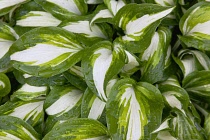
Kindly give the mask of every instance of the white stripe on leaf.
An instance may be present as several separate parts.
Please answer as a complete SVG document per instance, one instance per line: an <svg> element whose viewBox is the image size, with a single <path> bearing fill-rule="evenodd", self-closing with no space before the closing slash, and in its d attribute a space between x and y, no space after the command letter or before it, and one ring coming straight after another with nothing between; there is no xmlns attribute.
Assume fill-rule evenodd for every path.
<svg viewBox="0 0 210 140"><path fill-rule="evenodd" d="M39 102L35 102L24 104L15 108L12 113L11 113L7 115L17 117L19 118L26 121L31 117L33 116L32 120L33 119L34 119L43 111L43 107L44 101L37 101Z"/></svg>
<svg viewBox="0 0 210 140"><path fill-rule="evenodd" d="M22 26L25 27L37 27L41 26L39 27L53 26L57 26L62 22L56 18L49 13L41 11L31 11L25 15L19 20L18 19L16 25Z"/></svg>
<svg viewBox="0 0 210 140"><path fill-rule="evenodd" d="M73 90L68 93L67 93L62 96L50 106L45 110L48 115L55 115L60 113L64 114L63 113L67 112L73 108L78 102L81 98L83 94L82 93L80 90Z"/></svg>
<svg viewBox="0 0 210 140"><path fill-rule="evenodd" d="M73 49L68 48L58 47L53 45L47 44L36 44L36 45L25 50L17 52L11 55L11 60L13 60L26 63L30 63L30 65L34 66L43 64L48 62L64 54L69 53L69 57L74 53L78 51ZM66 57L65 59L67 59Z"/></svg>
<svg viewBox="0 0 210 140"><path fill-rule="evenodd" d="M112 51L108 49L102 48L104 49L100 49L95 52L94 53L94 54L98 54L100 55L95 61L93 68L93 78L95 86L99 94L100 98L107 100L107 99L104 89L104 81L106 74L106 73L108 70L112 62Z"/></svg>
<svg viewBox="0 0 210 140"><path fill-rule="evenodd" d="M142 124L141 120L145 120L148 118L144 118L144 113L143 115L141 109L140 105L137 100L136 97L134 89L131 87L129 87L125 89L125 93L121 96L121 100L120 105L126 107L124 106L129 106L128 112L127 113L126 120L128 123L126 138L126 140L134 140L141 139L144 134L144 128L143 130L145 124Z"/></svg>
<svg viewBox="0 0 210 140"><path fill-rule="evenodd" d="M91 26L94 22L95 21L98 19L103 18L113 18L113 16L111 12L107 9L103 9L105 10L100 10L92 19L90 23Z"/></svg>
<svg viewBox="0 0 210 140"><path fill-rule="evenodd" d="M25 84L17 91L22 92L27 92L31 93L38 92L43 92L47 90L47 86L40 86L40 87L28 85L29 84Z"/></svg>
<svg viewBox="0 0 210 140"><path fill-rule="evenodd" d="M27 0L1 0L0 3L0 10L5 8L13 6L21 3L24 2L29 1Z"/></svg>
<svg viewBox="0 0 210 140"><path fill-rule="evenodd" d="M96 120L99 119L99 118L101 115L105 107L106 103L102 101L97 97L96 96L95 100L94 100L89 113L88 118L91 118Z"/></svg>
<svg viewBox="0 0 210 140"><path fill-rule="evenodd" d="M0 139L3 140L22 140L16 136L12 134L7 132L2 132L0 129Z"/></svg>
<svg viewBox="0 0 210 140"><path fill-rule="evenodd" d="M126 26L125 33L126 35L122 37L124 41L125 40L134 41L134 39L128 36L131 36L129 35L134 36L140 36L142 35L145 28L146 28L153 23L161 19L173 11L174 8L169 8L171 9L168 9L158 13L149 15L147 14L137 19L132 21L132 20L128 22ZM121 20L123 17L120 19Z"/></svg>
<svg viewBox="0 0 210 140"><path fill-rule="evenodd" d="M69 25L62 27L65 29L69 31L74 33L85 34L86 37L98 37L102 38L107 39L107 35L106 37L98 26L93 24L94 25L90 25L90 22L88 21L78 21L76 22L70 22Z"/></svg>
<svg viewBox="0 0 210 140"><path fill-rule="evenodd" d="M0 38L0 51L1 49L0 54L0 60L4 55L5 57L5 55L9 50L11 46L13 43L13 41L5 40L4 40Z"/></svg>
<svg viewBox="0 0 210 140"><path fill-rule="evenodd" d="M200 33L208 35L210 35L210 30L209 29L210 25L210 21L206 21L208 22L200 23L199 23L192 28L188 33L188 35L193 35L193 33Z"/></svg>
<svg viewBox="0 0 210 140"><path fill-rule="evenodd" d="M128 72L133 69L139 66L139 62L137 60L134 56L130 54L131 53L125 50L126 56L127 54L128 62L128 63L124 65L124 68L123 66L122 71L126 73L127 72Z"/></svg>
<svg viewBox="0 0 210 140"><path fill-rule="evenodd" d="M78 15L81 15L81 12L76 4L77 3L73 0L46 0L49 2L53 3L66 10L70 12L72 12Z"/></svg>
<svg viewBox="0 0 210 140"><path fill-rule="evenodd" d="M160 39L159 40L159 35L156 31L152 38L151 42L149 46L144 52L141 59L142 61L146 61L149 60L150 57L153 56L153 55L158 48L159 44L158 46Z"/></svg>
<svg viewBox="0 0 210 140"><path fill-rule="evenodd" d="M119 1L114 0L110 0L111 10L114 16L115 15L116 15L117 12L124 6L125 6L125 2L122 0L117 0Z"/></svg>
<svg viewBox="0 0 210 140"><path fill-rule="evenodd" d="M190 31L190 27L188 26L188 22L191 17L196 11L200 9L200 7L195 8L190 14L189 14L184 23L182 29L184 35L189 33Z"/></svg>

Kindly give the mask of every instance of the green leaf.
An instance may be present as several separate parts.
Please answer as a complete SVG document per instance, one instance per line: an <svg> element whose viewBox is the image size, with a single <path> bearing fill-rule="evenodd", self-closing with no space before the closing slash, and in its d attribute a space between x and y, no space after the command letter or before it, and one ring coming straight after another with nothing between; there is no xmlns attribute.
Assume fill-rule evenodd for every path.
<svg viewBox="0 0 210 140"><path fill-rule="evenodd" d="M122 79L117 82L113 87L107 102L106 110L107 116L107 121L109 132L111 133L112 139L132 140L136 139L155 139L156 135L150 133L157 128L161 124L163 105L163 100L162 96L160 92L157 88L150 84L145 82L141 82L137 83L131 79Z"/></svg>
<svg viewBox="0 0 210 140"><path fill-rule="evenodd" d="M186 11L182 18L181 18L179 26L183 36L179 36L179 37L183 43L184 42L188 47L192 47L196 48L200 50L210 50L208 45L210 41L210 33L208 29L208 26L210 26L210 3L208 2L200 2L194 5Z"/></svg>
<svg viewBox="0 0 210 140"><path fill-rule="evenodd" d="M88 50L87 51L86 55L82 61L82 70L85 76L85 79L88 86L92 91L94 93L102 100L105 101L107 100L107 93L105 92L105 88L107 84L114 76L118 74L121 69L124 65L126 60L125 52L119 44L112 44L111 42L107 41L104 41L97 43L94 45Z"/></svg>
<svg viewBox="0 0 210 140"><path fill-rule="evenodd" d="M37 28L30 31L21 36L16 42L12 45L11 50L12 55L10 56L13 63L13 67L23 72L34 76L49 77L59 74L67 70L81 59L83 53L84 53L82 44L78 40L75 35L63 29L56 27L43 27L41 28Z"/></svg>
<svg viewBox="0 0 210 140"><path fill-rule="evenodd" d="M15 100L13 99L17 98L24 101L29 101L36 98L44 96L42 97L45 97L48 92L48 87L46 86L36 87L38 86L32 86L27 84L23 84L25 85L22 85L22 87L16 91L11 95L11 100Z"/></svg>
<svg viewBox="0 0 210 140"><path fill-rule="evenodd" d="M3 97L7 95L7 93L8 95L11 90L11 84L9 79L6 74L2 73L0 73L0 97Z"/></svg>
<svg viewBox="0 0 210 140"><path fill-rule="evenodd" d="M19 5L23 3L30 1L28 0L9 0L11 1L5 0L1 0L0 3L0 16L4 15L8 13Z"/></svg>
<svg viewBox="0 0 210 140"><path fill-rule="evenodd" d="M24 27L41 27L54 26L58 26L61 22L61 21L54 17L49 13L41 11L31 11L25 15L21 17L16 21L16 25Z"/></svg>
<svg viewBox="0 0 210 140"><path fill-rule="evenodd" d="M72 119L68 120L56 125L43 139L44 140L55 139L64 140L68 139L69 140L74 140L85 139L90 140L94 139L101 140L108 140L109 138L108 132L106 127L102 124L99 122L95 120L83 118L79 118L77 119Z"/></svg>
<svg viewBox="0 0 210 140"><path fill-rule="evenodd" d="M203 101L208 102L210 101L210 93L209 95L210 87L210 80L209 82L210 75L210 71L208 71L202 70L204 71L197 71L193 72L184 78L182 82L183 88L188 92L190 97L194 100L199 100Z"/></svg>
<svg viewBox="0 0 210 140"><path fill-rule="evenodd" d="M52 14L58 18L61 19L71 19L75 17L76 16L84 15L86 14L88 9L87 5L84 0L35 0L36 3L40 4L43 8L44 9L48 12Z"/></svg>
<svg viewBox="0 0 210 140"><path fill-rule="evenodd" d="M44 99L35 99L37 100L25 101L9 101L4 104L5 105L0 106L0 114L1 116L4 115L17 117L23 120L28 123L33 127L43 122L44 120L44 108L43 110Z"/></svg>
<svg viewBox="0 0 210 140"><path fill-rule="evenodd" d="M18 118L10 116L0 116L0 139L7 140L15 139L16 140L40 140L41 137L40 136L31 126L22 120Z"/></svg>
<svg viewBox="0 0 210 140"><path fill-rule="evenodd" d="M84 76L82 72L81 71L81 67L73 66L75 67L71 67L69 71L64 72L63 74L68 81L74 86L83 91L85 91L87 87L87 85L84 79ZM78 67L79 69L79 70L77 69Z"/></svg>

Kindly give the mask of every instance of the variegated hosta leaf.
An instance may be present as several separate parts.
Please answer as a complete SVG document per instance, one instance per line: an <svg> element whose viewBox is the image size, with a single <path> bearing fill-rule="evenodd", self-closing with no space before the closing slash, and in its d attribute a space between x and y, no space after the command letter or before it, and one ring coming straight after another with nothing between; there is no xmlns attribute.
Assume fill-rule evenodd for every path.
<svg viewBox="0 0 210 140"><path fill-rule="evenodd" d="M90 46L94 44L99 41L103 40L107 40L111 39L113 34L113 30L109 25L105 23L95 24L90 25L90 22L86 20L83 20L79 21L75 21L60 25L63 26L61 27L69 31L80 35L86 37L85 44L91 44ZM81 39L83 39L82 37Z"/></svg>
<svg viewBox="0 0 210 140"><path fill-rule="evenodd" d="M112 20L114 16L112 14L107 8L102 6L103 7L98 7L95 11L96 14L94 15L90 22L90 25L93 25L95 23L100 23L105 22L112 23L113 21Z"/></svg>
<svg viewBox="0 0 210 140"><path fill-rule="evenodd" d="M63 74L59 74L48 78L42 77L38 77L24 73L21 72L17 70L13 70L13 73L16 79L19 83L24 84L26 83L33 86L50 86L63 85L68 82L66 78L65 78Z"/></svg>
<svg viewBox="0 0 210 140"><path fill-rule="evenodd" d="M70 119L59 124L55 125L55 127L42 139L45 140L56 139L63 140L67 140L65 139L72 140L109 140L109 136L107 128L104 125L97 121L92 119L82 118L78 118L76 119Z"/></svg>
<svg viewBox="0 0 210 140"><path fill-rule="evenodd" d="M105 107L106 103L105 102L100 100L88 87L85 92L83 97L82 104L81 116L84 118L90 118L98 120L104 124L106 124L105 111ZM110 93L113 86L118 80L118 78L112 78L108 83L106 89L107 96L109 96Z"/></svg>
<svg viewBox="0 0 210 140"><path fill-rule="evenodd" d="M13 29L9 26L3 22L0 21L0 51L1 49L0 54L0 72L6 72L11 66L9 64L10 60L9 62L9 54L8 52L11 46L14 42L15 41L19 38L19 37ZM1 4L1 0L0 2Z"/></svg>
<svg viewBox="0 0 210 140"><path fill-rule="evenodd" d="M103 3L103 0L86 0L84 1L88 4L98 4Z"/></svg>
<svg viewBox="0 0 210 140"><path fill-rule="evenodd" d="M24 121L18 118L11 116L0 116L0 139L5 140L40 140L41 136L28 124Z"/></svg>
<svg viewBox="0 0 210 140"><path fill-rule="evenodd" d="M88 87L84 94L82 102L81 111L81 117L84 118L89 118L93 119L98 120L103 123L106 124L105 113L105 107L106 103L102 101L93 93L92 92Z"/></svg>
<svg viewBox="0 0 210 140"><path fill-rule="evenodd" d="M126 5L126 0L116 0L118 1L114 0L104 0L104 2L108 8L111 13L115 16L118 11L124 6Z"/></svg>
<svg viewBox="0 0 210 140"><path fill-rule="evenodd" d="M61 87L59 86L55 86L57 87L53 87L50 92L46 99L44 106L45 110L48 115L51 115L60 116L72 110L79 104L81 104L78 102L81 102L82 96L83 95L81 90L75 88L70 86L65 86Z"/></svg>
<svg viewBox="0 0 210 140"><path fill-rule="evenodd" d="M25 85L22 85L22 87L16 91L11 95L11 97L12 101L15 97L16 98L20 99L24 101L29 101L33 99L35 99L39 97L43 96L45 97L48 92L48 87L46 86L36 87L38 86L32 86L27 84L23 84Z"/></svg>
<svg viewBox="0 0 210 140"><path fill-rule="evenodd" d="M23 72L34 76L49 77L59 74L67 70L81 59L83 53L84 53L82 44L78 40L74 34L67 31L63 29L56 27L44 27L40 28L37 28L30 31L21 36L11 47L11 53L14 53L10 57L13 63L13 67Z"/></svg>
<svg viewBox="0 0 210 140"><path fill-rule="evenodd" d="M166 80L158 84L159 86L164 85L170 85L174 86L181 87L181 86L177 77L178 76L173 75L171 76Z"/></svg>
<svg viewBox="0 0 210 140"><path fill-rule="evenodd" d="M187 10L183 17L181 18L179 26L180 26L180 29L183 35L184 36L180 36L181 41L189 47L193 47L198 49L201 50L208 50L209 52L210 33L209 29L210 23L210 3L208 2L199 2Z"/></svg>
<svg viewBox="0 0 210 140"><path fill-rule="evenodd" d="M152 83L158 82L158 81L162 80L164 73L165 66L167 61L169 44L171 40L171 32L168 28L164 27L160 27L159 29L152 37L150 44L146 50L140 55L140 59L142 62L143 63L141 67L142 76L141 79L142 81L146 81Z"/></svg>
<svg viewBox="0 0 210 140"><path fill-rule="evenodd" d="M113 87L107 102L106 110L107 118L108 129L112 136L112 139L130 140L149 139L155 139L156 135L152 135L151 132L160 125L162 117L163 103L162 95L158 89L149 83L143 82L136 83L133 79L124 79L118 81Z"/></svg>
<svg viewBox="0 0 210 140"><path fill-rule="evenodd" d="M0 98L6 96L8 93L9 95L9 93L11 90L11 84L9 79L6 74L2 73L0 73Z"/></svg>
<svg viewBox="0 0 210 140"><path fill-rule="evenodd" d="M161 85L160 87L159 85L159 90L160 90L165 100L165 103L168 107L173 108L179 109L180 111L185 112L185 110L187 110L190 100L187 92L182 88L177 86L171 85Z"/></svg>
<svg viewBox="0 0 210 140"><path fill-rule="evenodd" d="M173 11L173 8L170 8L157 5L153 4L148 4L144 3L146 4L128 4L121 8L116 15L114 19L117 26L121 28L124 31L125 35L120 38L120 40L127 45L125 46L130 52L137 53L144 51L149 45L152 37L161 20L166 16Z"/></svg>
<svg viewBox="0 0 210 140"><path fill-rule="evenodd" d="M39 27L54 26L58 26L61 22L61 21L54 17L49 13L42 11L31 11L25 15L21 17L16 21L16 25L18 25L24 27Z"/></svg>
<svg viewBox="0 0 210 140"><path fill-rule="evenodd" d="M0 16L4 15L8 13L14 8L18 6L23 3L30 1L28 0L0 0Z"/></svg>
<svg viewBox="0 0 210 140"><path fill-rule="evenodd" d="M105 92L105 88L107 84L114 76L118 74L122 67L124 66L126 58L125 52L119 44L112 44L111 42L107 41L104 41L97 43L90 48L87 52L86 55L82 61L82 67L86 82L88 86L92 91L94 93L102 100L105 101L107 100L107 93Z"/></svg>
<svg viewBox="0 0 210 140"><path fill-rule="evenodd" d="M67 85L65 86L56 86L52 87L52 88L45 101L44 106L45 112L47 113L48 117L46 124L46 131L52 130L51 129L58 120L67 120L67 119L80 116L81 112L81 107L83 92L80 90L74 87Z"/></svg>
<svg viewBox="0 0 210 140"><path fill-rule="evenodd" d="M43 109L44 99L36 99L38 100L24 101L9 101L4 104L5 105L0 106L0 114L1 116L4 115L17 117L29 123L33 127L43 122L44 120L44 111Z"/></svg>
<svg viewBox="0 0 210 140"><path fill-rule="evenodd" d="M121 74L124 75L129 76L131 75L140 69L140 61L138 57L137 57L133 54L128 51L125 50L125 52L127 56L128 61L123 67L121 71Z"/></svg>
<svg viewBox="0 0 210 140"><path fill-rule="evenodd" d="M196 50L193 50L183 49L179 51L177 58L174 57L174 59L181 69L184 76L185 77L189 74L195 71L204 70L209 70L210 68L210 58L204 53L200 51Z"/></svg>
<svg viewBox="0 0 210 140"><path fill-rule="evenodd" d="M183 88L188 92L190 97L194 100L199 100L203 101L208 102L210 101L210 79L209 81L210 75L210 71L206 71L205 70L201 71L197 71L193 72L184 78L182 82Z"/></svg>
<svg viewBox="0 0 210 140"><path fill-rule="evenodd" d="M172 0L153 0L156 1L154 2L163 6L175 6L176 5L176 1Z"/></svg>
<svg viewBox="0 0 210 140"><path fill-rule="evenodd" d="M200 129L195 125L194 125L193 121L182 112L178 110L174 111L173 112L173 116L171 115L160 125L161 126L152 133L158 133L157 140L193 140L191 139L200 140L205 140L206 138L204 134L204 130L202 128Z"/></svg>
<svg viewBox="0 0 210 140"><path fill-rule="evenodd" d="M88 9L87 5L84 0L35 0L36 3L40 4L43 8L44 9L57 17L57 18L62 19L71 19L75 17L76 16L84 15L86 14Z"/></svg>

